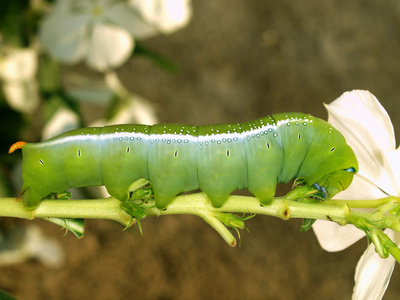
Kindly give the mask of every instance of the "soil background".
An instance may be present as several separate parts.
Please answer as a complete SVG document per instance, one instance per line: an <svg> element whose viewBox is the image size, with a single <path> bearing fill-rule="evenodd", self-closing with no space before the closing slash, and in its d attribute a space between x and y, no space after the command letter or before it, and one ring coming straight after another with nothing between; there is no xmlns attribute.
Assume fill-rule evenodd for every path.
<svg viewBox="0 0 400 300"><path fill-rule="evenodd" d="M189 26L169 36L163 36L147 40L144 44L178 64L179 72L174 74L159 69L147 59L136 57L117 70L125 85L133 92L151 101L156 107L160 122L199 124L246 121L273 113L287 111L306 112L325 119L327 115L322 103L329 103L346 91L360 89L370 90L381 102L391 116L396 131L400 133L400 29L400 2L396 0L268 1L250 1L232 0L208 1L194 0L193 5L193 17ZM367 244L366 238L342 252L329 253L322 250L312 231L300 233L300 220L284 221L270 217L258 216L246 222L249 232L241 231L241 247L231 248L201 219L190 216L146 218L142 223L144 233L141 237L136 227L123 232L121 225L108 221L88 220L84 239L78 240L71 234L64 235L60 228L40 220L34 221L50 236L58 240L66 252L66 261L62 268L50 270L35 260L0 269L0 286L20 299L211 299L351 299L355 267ZM400 273L397 265L384 299L400 299ZM81 65L82 73L90 72Z"/></svg>

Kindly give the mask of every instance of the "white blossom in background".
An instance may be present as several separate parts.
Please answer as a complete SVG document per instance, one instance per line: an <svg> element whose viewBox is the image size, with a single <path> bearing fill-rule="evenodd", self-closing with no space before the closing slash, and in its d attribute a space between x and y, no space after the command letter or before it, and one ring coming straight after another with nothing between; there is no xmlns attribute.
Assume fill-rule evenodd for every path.
<svg viewBox="0 0 400 300"><path fill-rule="evenodd" d="M2 48L0 51L0 79L3 93L10 107L20 112L29 114L33 112L37 107L39 103L38 86L36 78L38 66L37 51L31 48L26 48L8 49Z"/></svg>
<svg viewBox="0 0 400 300"><path fill-rule="evenodd" d="M138 13L133 10L126 2L111 0L100 0L96 1L82 0L62 0L56 2L53 8L40 25L39 38L44 48L48 50L55 58L63 62L70 63L76 63L83 60L92 68L99 71L103 71L120 66L123 63L130 57L134 46L134 38L131 36L138 32L145 32L152 29L150 26L144 23Z"/></svg>
<svg viewBox="0 0 400 300"><path fill-rule="evenodd" d="M368 91L355 90L351 92L347 92L326 107L329 115L328 122L338 129L345 136L347 143L353 148L359 163L359 171L348 189L338 194L335 199L353 200L358 199L363 200L384 198L390 195L395 196L400 196L400 148L396 149L395 137L392 123L386 111L375 97ZM362 256L356 268L355 281L353 300L363 300L368 299L373 300L382 298L389 282L395 263L393 256L383 260L375 251L372 243ZM330 251L340 251L353 244L365 235L361 230L357 229L352 225L340 226L332 222L317 220L313 226L314 231L323 249ZM400 234L386 228L385 233L399 245L400 239Z"/></svg>
<svg viewBox="0 0 400 300"><path fill-rule="evenodd" d="M79 127L79 118L77 114L66 108L60 106L56 111L51 118L46 124L43 129L42 136L42 140L46 140L67 131L75 129Z"/></svg>
<svg viewBox="0 0 400 300"><path fill-rule="evenodd" d="M131 5L141 13L143 17L148 23L153 25L155 29L154 33L160 32L165 34L169 34L187 25L191 17L192 13L191 0L128 0Z"/></svg>
<svg viewBox="0 0 400 300"><path fill-rule="evenodd" d="M152 104L147 100L137 95L129 94L110 119L100 119L90 124L90 127L94 127L110 125L121 124L139 124L152 125L158 123L158 119L154 108Z"/></svg>
<svg viewBox="0 0 400 300"><path fill-rule="evenodd" d="M125 1L113 0L58 0L44 19L40 26L39 37L42 46L52 54L57 60L67 63L76 63L84 60L90 68L103 72L118 67L124 63L130 56L134 48L134 39L149 37L158 32L170 32L185 25L190 17L190 9L181 1L176 1L174 5L169 4L174 1L166 1L161 10L154 8L153 15L147 7L147 3L154 2L145 0L137 1L133 5Z"/></svg>
<svg viewBox="0 0 400 300"><path fill-rule="evenodd" d="M0 233L0 266L8 266L22 263L30 259L35 259L39 261L48 268L60 268L64 264L65 258L65 254L62 248L58 242L50 238L46 237L42 231L38 226L30 224L29 226L21 226L11 229L8 234Z"/></svg>

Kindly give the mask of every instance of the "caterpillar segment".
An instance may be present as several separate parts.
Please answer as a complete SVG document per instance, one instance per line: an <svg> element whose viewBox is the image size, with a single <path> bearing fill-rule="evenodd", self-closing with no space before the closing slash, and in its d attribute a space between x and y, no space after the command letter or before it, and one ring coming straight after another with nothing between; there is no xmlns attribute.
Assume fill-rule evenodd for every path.
<svg viewBox="0 0 400 300"><path fill-rule="evenodd" d="M297 113L281 113L264 117L250 122L199 126L174 124L142 125L135 124L77 129L39 143L16 142L9 150L22 149L23 159L22 177L24 182L22 192L22 199L28 209L36 208L42 199L51 193L60 193L71 187L104 185L111 196L123 201L128 199L130 185L139 178L147 178L153 187L156 206L160 209L166 208L178 193L193 191L199 189L206 193L213 206L221 207L234 190L246 188L266 206L274 197L277 183L287 183L292 179L302 178L304 194L319 187L328 199L348 187L358 169L357 159L341 134L327 122L307 114Z"/></svg>

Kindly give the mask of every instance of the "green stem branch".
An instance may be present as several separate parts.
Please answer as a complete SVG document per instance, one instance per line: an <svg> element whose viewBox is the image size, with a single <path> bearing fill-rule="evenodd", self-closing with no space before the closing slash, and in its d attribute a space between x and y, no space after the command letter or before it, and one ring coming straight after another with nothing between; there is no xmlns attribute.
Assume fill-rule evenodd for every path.
<svg viewBox="0 0 400 300"><path fill-rule="evenodd" d="M143 203L137 200L144 213L143 215L136 215L136 217L182 214L190 214L199 216L214 228L230 246L236 246L236 241L230 230L226 226L234 228L244 228L244 223L230 213L251 214L262 214L276 217L286 220L292 218L317 219L333 221L340 225L353 224L368 234L374 230L380 230L384 228L390 228L400 232L400 227L398 214L400 209L399 198L391 197L375 200L332 200L321 202L288 200L283 197L276 198L268 205L262 206L257 198L244 196L230 196L227 202L220 208L213 207L204 193L191 194L179 196L163 210L157 209L153 199ZM37 209L30 211L25 209L20 199L14 198L0 198L0 216L7 217L15 217L28 219L53 217L60 218L107 219L116 221L127 227L132 224L132 216L125 211L120 201L113 198L90 200L43 200ZM389 244L385 242L386 248L396 259L400 259L400 252L395 244ZM375 208L375 212L368 213L353 211L349 208L360 208L363 203L362 207Z"/></svg>
<svg viewBox="0 0 400 300"><path fill-rule="evenodd" d="M120 208L121 201L112 198L91 200L44 200L37 209L31 211L26 209L20 199L16 198L0 198L0 217L12 217L28 219L53 217L58 218L72 218L95 219L106 219L116 221L125 226L129 226L133 218Z"/></svg>

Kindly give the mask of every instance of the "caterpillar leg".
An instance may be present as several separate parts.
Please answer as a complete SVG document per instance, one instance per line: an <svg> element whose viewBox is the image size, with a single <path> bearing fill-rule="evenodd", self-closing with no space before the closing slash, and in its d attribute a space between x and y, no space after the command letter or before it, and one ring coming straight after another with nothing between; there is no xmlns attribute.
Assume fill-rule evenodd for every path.
<svg viewBox="0 0 400 300"><path fill-rule="evenodd" d="M317 192L315 196L318 198L327 199L328 195L328 193L325 187L323 186L321 186L317 183L315 183L311 186L313 187L319 191L320 192Z"/></svg>
<svg viewBox="0 0 400 300"><path fill-rule="evenodd" d="M263 184L262 185L256 184L255 186L249 185L248 189L254 196L260 200L261 205L270 205L275 196L276 190L276 180L272 180L268 182L263 182Z"/></svg>
<svg viewBox="0 0 400 300"><path fill-rule="evenodd" d="M323 186L318 185L318 183L315 183L310 186L308 185L303 185L295 187L294 189L285 195L285 198L289 200L296 200L305 198L309 198L311 197L317 199L324 200L328 198L328 193L325 187Z"/></svg>

